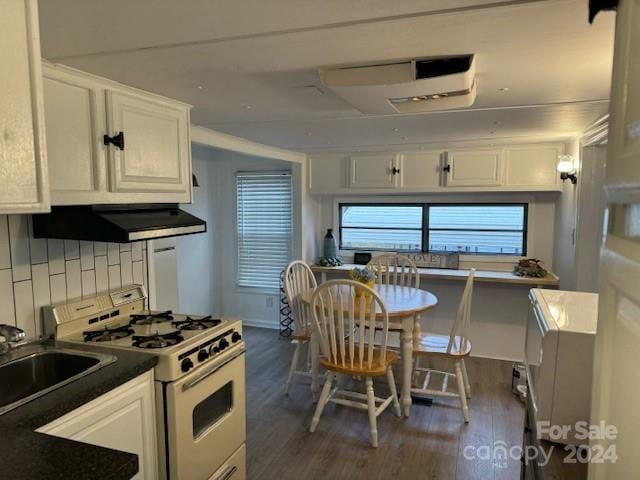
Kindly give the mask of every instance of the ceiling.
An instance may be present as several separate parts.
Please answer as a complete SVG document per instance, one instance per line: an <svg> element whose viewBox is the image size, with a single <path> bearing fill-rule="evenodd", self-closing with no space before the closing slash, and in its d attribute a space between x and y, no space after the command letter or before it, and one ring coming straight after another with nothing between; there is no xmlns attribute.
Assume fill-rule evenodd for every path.
<svg viewBox="0 0 640 480"><path fill-rule="evenodd" d="M601 13L592 26L587 23L587 0L526 0L504 1L460 0L321 0L215 0L172 1L168 0L39 0L43 56L52 60L193 104L192 123L271 145L306 152L341 150L403 149L471 141L491 142L526 141L565 138L576 134L607 112L613 47L614 13ZM412 115L363 115L321 85L316 68L468 53L476 54L478 96L474 105L468 109Z"/></svg>

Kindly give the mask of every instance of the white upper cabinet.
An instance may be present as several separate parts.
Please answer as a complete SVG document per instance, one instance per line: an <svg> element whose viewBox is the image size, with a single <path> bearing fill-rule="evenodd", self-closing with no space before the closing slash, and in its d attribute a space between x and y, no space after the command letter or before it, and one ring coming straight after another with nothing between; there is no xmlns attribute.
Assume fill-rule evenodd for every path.
<svg viewBox="0 0 640 480"><path fill-rule="evenodd" d="M403 189L433 189L440 187L440 173L442 165L442 159L443 155L441 151L428 152L414 152L402 154L400 172L401 183L400 187Z"/></svg>
<svg viewBox="0 0 640 480"><path fill-rule="evenodd" d="M49 211L49 195L44 124L38 17L36 0L3 0L0 17L0 65L0 177L0 213L25 213Z"/></svg>
<svg viewBox="0 0 640 480"><path fill-rule="evenodd" d="M450 150L426 150L415 152L362 154L351 156L343 154L318 154L310 157L309 192L313 194L415 193L503 191L507 192L562 191L562 186L557 169L558 156L565 150L562 143L540 143L525 145L514 145L489 149L480 147Z"/></svg>
<svg viewBox="0 0 640 480"><path fill-rule="evenodd" d="M99 145L101 133L105 131L104 111L97 111L103 105L97 101L97 92L93 83L82 78L63 72L49 72L45 67L45 76L43 81L48 155L50 160L49 179L52 203L64 202L65 198L69 199L78 198L100 190L105 178L100 179L105 163L105 149Z"/></svg>
<svg viewBox="0 0 640 480"><path fill-rule="evenodd" d="M475 149L473 150L455 150L447 151L446 156L446 164L443 170L443 185L447 187L467 187L490 186L500 186L502 183L502 150L489 150Z"/></svg>
<svg viewBox="0 0 640 480"><path fill-rule="evenodd" d="M187 203L191 201L191 161L188 105L117 84L64 66L44 64L44 93L52 205L139 203Z"/></svg>
<svg viewBox="0 0 640 480"><path fill-rule="evenodd" d="M188 113L185 108L146 99L117 92L107 91L108 132L110 137L122 135L124 140L123 148L109 144L110 184L113 192L177 192L188 193L190 188Z"/></svg>
<svg viewBox="0 0 640 480"><path fill-rule="evenodd" d="M562 185L557 170L558 157L563 151L562 145L550 145L546 146L532 145L528 146L508 147L505 151L506 170L505 175L505 184L512 187L525 186L547 186Z"/></svg>
<svg viewBox="0 0 640 480"><path fill-rule="evenodd" d="M629 0L623 3L622 9L625 15L618 14L617 18L614 61L611 98L611 116L608 139L609 145L609 156L615 158L615 162L607 163L606 178L607 184L615 184L617 189L630 188L637 188L640 184L640 120L640 44L640 0Z"/></svg>
<svg viewBox="0 0 640 480"><path fill-rule="evenodd" d="M400 172L399 165L399 155L394 153L384 153L380 154L369 154L355 155L350 157L350 187L358 189L388 189L397 187Z"/></svg>

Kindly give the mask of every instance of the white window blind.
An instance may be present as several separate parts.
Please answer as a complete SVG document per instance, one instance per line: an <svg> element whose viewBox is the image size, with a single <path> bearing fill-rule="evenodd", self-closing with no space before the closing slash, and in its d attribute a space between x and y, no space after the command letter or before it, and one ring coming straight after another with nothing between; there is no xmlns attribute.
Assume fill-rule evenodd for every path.
<svg viewBox="0 0 640 480"><path fill-rule="evenodd" d="M270 289L278 289L280 285L280 273L291 259L292 228L292 185L290 171L271 171L269 172L238 172L236 177L237 193L237 282L240 286Z"/></svg>

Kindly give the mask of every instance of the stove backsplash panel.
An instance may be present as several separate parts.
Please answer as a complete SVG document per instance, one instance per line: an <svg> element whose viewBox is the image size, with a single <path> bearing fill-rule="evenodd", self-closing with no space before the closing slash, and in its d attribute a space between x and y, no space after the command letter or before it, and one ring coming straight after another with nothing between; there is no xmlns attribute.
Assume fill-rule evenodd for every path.
<svg viewBox="0 0 640 480"><path fill-rule="evenodd" d="M25 330L32 339L41 335L42 329L41 307L75 298L91 296L97 292L115 289L134 283L148 285L148 271L146 259L147 242L136 242L127 244L51 239L33 239L31 215L0 215L0 323L13 324Z"/></svg>

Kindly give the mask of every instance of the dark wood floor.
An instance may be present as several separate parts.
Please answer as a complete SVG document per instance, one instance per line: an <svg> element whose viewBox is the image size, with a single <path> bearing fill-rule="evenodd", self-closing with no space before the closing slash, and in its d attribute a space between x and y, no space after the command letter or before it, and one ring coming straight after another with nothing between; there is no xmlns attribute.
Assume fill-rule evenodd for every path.
<svg viewBox="0 0 640 480"><path fill-rule="evenodd" d="M379 448L370 448L368 418L366 412L331 404L327 406L315 433L309 433L308 428L314 409L308 383L299 377L288 397L282 395L293 348L289 342L279 338L277 331L255 328L245 328L247 345L247 417L248 479L293 479L309 480L322 479L483 479L510 480L519 478L521 464L516 460L508 460L506 464L489 460L466 460L463 455L466 446L493 446L496 441L504 441L508 447L521 444L525 409L510 390L510 363L501 361L475 358L468 359L467 364L472 390L470 405L471 422L465 425L455 399L437 399L431 407L414 404L410 418L401 419L394 416L389 409L381 414L378 421Z"/></svg>

